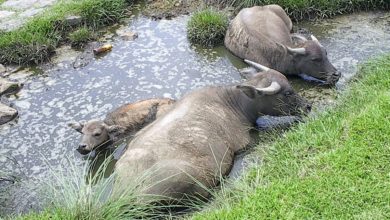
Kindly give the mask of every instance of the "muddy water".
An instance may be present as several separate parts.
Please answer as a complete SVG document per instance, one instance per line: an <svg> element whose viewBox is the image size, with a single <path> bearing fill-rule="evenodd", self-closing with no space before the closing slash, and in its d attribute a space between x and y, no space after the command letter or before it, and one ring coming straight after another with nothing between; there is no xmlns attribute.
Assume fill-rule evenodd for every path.
<svg viewBox="0 0 390 220"><path fill-rule="evenodd" d="M8 99L19 111L20 117L11 123L0 127L1 146L0 151L1 169L11 170L14 165L5 160L6 156L14 158L27 177L45 177L49 165L55 168L61 158L67 155L75 155L76 159L75 163L81 165L88 161L75 151L80 135L66 126L67 122L74 120L87 120L93 118L103 118L108 111L122 104L153 97L164 97L179 98L188 91L208 85L217 85L230 84L241 80L238 69L246 66L240 60L232 55L223 46L211 50L193 46L187 41L185 28L188 17L181 17L170 20L154 21L140 16L132 19L127 25L140 36L134 41L124 41L115 35L106 39L115 46L112 51L101 57L94 59L84 68L74 69L72 63L78 53L73 51L65 53L58 57L59 63L54 63L52 67L35 69L32 75L26 77L33 70L26 69L9 77L24 80L25 87L15 96ZM357 64L375 55L390 51L390 13L375 12L350 15L313 23L300 23L297 27L306 28L313 32L328 49L330 60L343 72L343 78L337 87L341 87L356 72ZM292 78L294 85L300 93L317 103L327 104L333 102L334 90ZM234 172L241 169L245 160L238 160Z"/></svg>

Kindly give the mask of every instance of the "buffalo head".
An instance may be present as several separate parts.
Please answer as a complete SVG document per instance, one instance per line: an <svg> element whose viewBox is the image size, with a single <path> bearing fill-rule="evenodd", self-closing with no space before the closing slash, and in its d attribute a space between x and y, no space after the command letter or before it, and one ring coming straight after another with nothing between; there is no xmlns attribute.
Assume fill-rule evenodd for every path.
<svg viewBox="0 0 390 220"><path fill-rule="evenodd" d="M84 155L89 153L98 147L103 146L104 144L109 142L112 136L117 136L118 133L122 133L124 129L123 127L116 125L112 125L110 126L101 121L97 120L91 120L87 122L69 122L68 126L83 134L79 145L77 149L78 152Z"/></svg>
<svg viewBox="0 0 390 220"><path fill-rule="evenodd" d="M310 40L308 40L302 36L294 35L294 37L298 38L302 42L302 46L297 48L292 48L284 46L289 54L293 56L293 60L294 66L295 71L299 73L308 75L315 78L316 78L326 82L324 83L333 85L337 82L341 75L338 71L330 62L327 56L327 52L325 48L321 45L317 38L312 35Z"/></svg>
<svg viewBox="0 0 390 220"><path fill-rule="evenodd" d="M299 115L303 112L308 113L311 109L311 105L303 98L295 92L285 76L279 72L248 60L245 60L246 62L262 71L262 72L248 76L248 81L242 84L237 86L237 88L243 91L246 96L253 100L252 104L257 114L256 118L262 115L280 116L293 115Z"/></svg>

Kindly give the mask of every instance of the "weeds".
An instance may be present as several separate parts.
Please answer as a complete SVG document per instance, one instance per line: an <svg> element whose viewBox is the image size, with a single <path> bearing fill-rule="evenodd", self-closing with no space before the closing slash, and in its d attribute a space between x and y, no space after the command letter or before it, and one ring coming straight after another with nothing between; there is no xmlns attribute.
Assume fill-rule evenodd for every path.
<svg viewBox="0 0 390 220"><path fill-rule="evenodd" d="M39 199L43 201L41 206L46 208L40 212L32 212L28 214L15 217L13 219L40 220L49 219L83 219L87 220L120 219L151 219L164 216L159 210L149 202L143 201L140 196L135 194L135 192L139 186L139 181L128 182L122 185L116 185L121 187L116 189L116 193L113 193L113 187L115 174L105 179L106 171L111 162L111 158L106 159L99 167L96 171L92 173L93 165L87 164L81 167L75 165L74 159L67 158L63 162L62 169L51 169L47 178L39 181L35 185L40 186L36 190L40 198Z"/></svg>
<svg viewBox="0 0 390 220"><path fill-rule="evenodd" d="M215 46L222 43L228 26L228 17L222 12L215 11L214 9L206 9L201 11L194 13L188 23L187 30L188 37L191 42L202 45L209 46Z"/></svg>
<svg viewBox="0 0 390 220"><path fill-rule="evenodd" d="M89 30L88 28L84 27L81 28L76 30L69 34L69 40L72 46L77 48L81 48L82 47L87 43L92 40L96 38L95 33L94 34L93 30Z"/></svg>
<svg viewBox="0 0 390 220"><path fill-rule="evenodd" d="M53 54L55 49L59 43L66 40L69 32L78 28L68 24L66 20L66 16L73 15L78 15L82 17L82 22L77 26L85 27L94 30L102 26L116 22L123 17L131 1L121 0L72 0L60 2L42 15L35 18L19 29L10 32L0 33L0 63L14 63L19 64L40 63L46 61ZM85 38L85 32L78 32L78 38L83 34Z"/></svg>
<svg viewBox="0 0 390 220"><path fill-rule="evenodd" d="M390 8L390 2L387 0L353 0L349 1L343 0L321 0L317 1L307 0L208 0L219 4L230 5L240 8L247 7L251 7L256 5L260 5L277 4L283 7L289 16L294 20L298 20L320 18L326 18L331 17L335 15L349 13L361 10L371 10L375 9L384 10Z"/></svg>

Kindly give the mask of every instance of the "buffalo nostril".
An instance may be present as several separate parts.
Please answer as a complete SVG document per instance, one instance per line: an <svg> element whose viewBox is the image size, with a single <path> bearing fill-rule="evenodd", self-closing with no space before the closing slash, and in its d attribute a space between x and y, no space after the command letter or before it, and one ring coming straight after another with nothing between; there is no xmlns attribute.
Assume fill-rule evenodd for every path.
<svg viewBox="0 0 390 220"><path fill-rule="evenodd" d="M85 155L89 153L91 153L89 152L91 151L86 149L87 145L79 145L79 148L78 146L77 150L80 154Z"/></svg>
<svg viewBox="0 0 390 220"><path fill-rule="evenodd" d="M335 72L334 71L333 76L338 77L340 77L341 73L340 75L340 72Z"/></svg>
<svg viewBox="0 0 390 220"><path fill-rule="evenodd" d="M82 150L86 148L88 146L86 145L80 145L79 144L78 149L82 149Z"/></svg>

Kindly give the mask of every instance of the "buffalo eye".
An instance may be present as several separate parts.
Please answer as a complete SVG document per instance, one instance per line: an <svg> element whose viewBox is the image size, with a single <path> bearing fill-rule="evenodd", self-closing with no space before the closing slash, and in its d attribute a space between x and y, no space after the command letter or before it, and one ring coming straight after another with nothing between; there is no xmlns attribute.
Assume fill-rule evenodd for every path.
<svg viewBox="0 0 390 220"><path fill-rule="evenodd" d="M291 91L287 91L283 94L286 96L291 96L293 93Z"/></svg>
<svg viewBox="0 0 390 220"><path fill-rule="evenodd" d="M94 135L96 137L101 135L101 133L100 132L97 132L93 133L93 137Z"/></svg>
<svg viewBox="0 0 390 220"><path fill-rule="evenodd" d="M314 62L321 62L322 60L322 58L312 58L311 60Z"/></svg>

